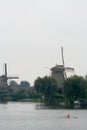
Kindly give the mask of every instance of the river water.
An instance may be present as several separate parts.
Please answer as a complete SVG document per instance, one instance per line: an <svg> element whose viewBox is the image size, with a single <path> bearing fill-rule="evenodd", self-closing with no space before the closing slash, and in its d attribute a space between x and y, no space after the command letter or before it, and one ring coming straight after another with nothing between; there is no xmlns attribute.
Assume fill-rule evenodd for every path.
<svg viewBox="0 0 87 130"><path fill-rule="evenodd" d="M67 110L49 109L45 108L43 109L39 109L39 105L35 103L27 103L13 102L15 103L10 102L6 104L0 104L0 130L87 130L87 110ZM69 113L71 115L70 119L64 117Z"/></svg>

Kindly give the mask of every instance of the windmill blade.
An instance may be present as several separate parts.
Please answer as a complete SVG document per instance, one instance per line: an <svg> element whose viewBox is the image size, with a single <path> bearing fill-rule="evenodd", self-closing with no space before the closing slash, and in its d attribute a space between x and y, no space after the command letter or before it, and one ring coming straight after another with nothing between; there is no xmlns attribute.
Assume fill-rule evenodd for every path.
<svg viewBox="0 0 87 130"><path fill-rule="evenodd" d="M44 67L49 70L49 76L51 76L51 68L50 68L46 66Z"/></svg>
<svg viewBox="0 0 87 130"><path fill-rule="evenodd" d="M19 79L19 77L17 76L13 76L9 77L6 78L10 79Z"/></svg>
<svg viewBox="0 0 87 130"><path fill-rule="evenodd" d="M63 67L65 65L64 60L63 51L63 47L61 47L61 49L62 59Z"/></svg>
<svg viewBox="0 0 87 130"><path fill-rule="evenodd" d="M67 75L65 71L64 70L64 75L65 81L67 79Z"/></svg>
<svg viewBox="0 0 87 130"><path fill-rule="evenodd" d="M7 64L5 62L5 75L7 78Z"/></svg>
<svg viewBox="0 0 87 130"><path fill-rule="evenodd" d="M67 68L66 66L65 71L70 72L74 72L74 68L68 67Z"/></svg>

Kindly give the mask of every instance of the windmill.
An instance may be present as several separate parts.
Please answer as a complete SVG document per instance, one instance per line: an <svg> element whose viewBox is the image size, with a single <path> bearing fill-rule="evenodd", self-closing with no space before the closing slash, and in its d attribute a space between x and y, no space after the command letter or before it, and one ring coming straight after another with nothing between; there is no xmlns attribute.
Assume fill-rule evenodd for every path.
<svg viewBox="0 0 87 130"><path fill-rule="evenodd" d="M67 73L67 71L70 72L74 72L74 68L69 67L65 67L64 57L63 52L63 47L61 47L62 63L62 65L57 65L51 68L51 76L57 81L58 87L59 92L63 92L63 86L64 88L63 84L67 77L66 71Z"/></svg>
<svg viewBox="0 0 87 130"><path fill-rule="evenodd" d="M0 78L0 92L8 92L9 88L8 90L8 80L11 79L18 79L20 77L14 76L9 76L11 77L7 76L7 64L5 62L4 71L4 75L1 75Z"/></svg>

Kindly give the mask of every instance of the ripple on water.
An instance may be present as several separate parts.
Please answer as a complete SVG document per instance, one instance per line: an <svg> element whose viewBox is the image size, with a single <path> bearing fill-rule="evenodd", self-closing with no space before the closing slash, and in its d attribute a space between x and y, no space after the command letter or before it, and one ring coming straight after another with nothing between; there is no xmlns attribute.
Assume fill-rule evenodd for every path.
<svg viewBox="0 0 87 130"><path fill-rule="evenodd" d="M0 104L0 130L86 130L87 128L87 122L86 124L87 116L87 111L85 110L59 110L45 109L36 110L35 107L36 104L34 103L10 103L6 104ZM68 113L73 116L77 116L79 118L69 118L71 119L64 118L65 114L66 116L67 114ZM60 118L61 117L63 118Z"/></svg>

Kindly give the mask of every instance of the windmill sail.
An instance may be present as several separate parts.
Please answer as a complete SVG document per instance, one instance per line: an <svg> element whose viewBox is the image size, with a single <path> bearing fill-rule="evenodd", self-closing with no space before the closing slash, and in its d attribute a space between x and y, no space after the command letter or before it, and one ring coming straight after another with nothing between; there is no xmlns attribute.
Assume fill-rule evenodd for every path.
<svg viewBox="0 0 87 130"><path fill-rule="evenodd" d="M63 47L61 47L61 49L62 59L63 67L65 65L64 60L63 51Z"/></svg>
<svg viewBox="0 0 87 130"><path fill-rule="evenodd" d="M5 62L5 75L7 78L7 64Z"/></svg>
<svg viewBox="0 0 87 130"><path fill-rule="evenodd" d="M65 71L70 72L74 72L74 68L69 67L65 67Z"/></svg>

